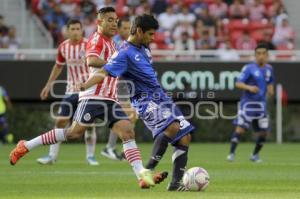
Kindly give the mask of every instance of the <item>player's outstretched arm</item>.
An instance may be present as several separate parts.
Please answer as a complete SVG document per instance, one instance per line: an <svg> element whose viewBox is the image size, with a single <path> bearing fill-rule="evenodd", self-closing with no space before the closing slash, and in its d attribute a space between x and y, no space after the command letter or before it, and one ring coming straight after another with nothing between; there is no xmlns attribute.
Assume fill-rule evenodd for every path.
<svg viewBox="0 0 300 199"><path fill-rule="evenodd" d="M99 83L108 75L107 71L103 68L102 68L96 73L95 73L89 77L89 78L86 82L79 84L79 88L82 92L83 91L93 86L94 85Z"/></svg>

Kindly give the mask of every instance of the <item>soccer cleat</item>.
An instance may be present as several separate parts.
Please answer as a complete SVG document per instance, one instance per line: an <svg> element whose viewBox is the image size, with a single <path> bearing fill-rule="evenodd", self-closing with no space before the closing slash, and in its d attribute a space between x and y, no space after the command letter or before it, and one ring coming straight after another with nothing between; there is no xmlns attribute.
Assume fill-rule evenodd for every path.
<svg viewBox="0 0 300 199"><path fill-rule="evenodd" d="M89 156L91 157L87 157L87 161L89 165L94 166L98 166L99 164L99 163L95 158L94 156Z"/></svg>
<svg viewBox="0 0 300 199"><path fill-rule="evenodd" d="M37 159L37 161L39 164L46 165L50 165L55 164L56 160L56 158L52 157L49 155L42 157Z"/></svg>
<svg viewBox="0 0 300 199"><path fill-rule="evenodd" d="M19 141L16 147L11 151L10 156L10 163L11 165L15 165L19 159L25 155L25 154L29 152L30 151L26 148L25 144L25 140L20 140L22 141Z"/></svg>
<svg viewBox="0 0 300 199"><path fill-rule="evenodd" d="M116 149L106 147L101 151L101 155L102 155L110 159L115 160L122 160L123 158L117 153Z"/></svg>
<svg viewBox="0 0 300 199"><path fill-rule="evenodd" d="M164 172L157 173L153 175L153 180L155 184L159 184L164 181L167 177L168 176L168 172L164 171ZM146 182L141 179L140 178L139 183L140 188L145 189L151 188L150 187L150 185L146 183Z"/></svg>
<svg viewBox="0 0 300 199"><path fill-rule="evenodd" d="M257 163L261 163L262 161L259 157L259 155L257 154L255 155L251 155L250 160L251 161Z"/></svg>
<svg viewBox="0 0 300 199"><path fill-rule="evenodd" d="M142 181L143 181L150 186L154 186L155 184L154 179L153 181L153 176L151 170L147 169L143 169L140 173L139 176L140 174L139 178L140 177Z"/></svg>
<svg viewBox="0 0 300 199"><path fill-rule="evenodd" d="M235 155L232 153L227 156L227 160L230 162L233 162L235 158Z"/></svg>
<svg viewBox="0 0 300 199"><path fill-rule="evenodd" d="M180 192L187 191L187 190L183 184L179 182L177 183L170 183L167 188L168 191L179 191Z"/></svg>

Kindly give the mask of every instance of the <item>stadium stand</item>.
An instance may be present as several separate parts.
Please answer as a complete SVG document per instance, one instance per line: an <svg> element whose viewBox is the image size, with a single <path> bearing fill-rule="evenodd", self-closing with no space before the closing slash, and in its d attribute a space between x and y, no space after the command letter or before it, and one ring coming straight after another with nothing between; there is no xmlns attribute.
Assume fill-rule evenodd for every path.
<svg viewBox="0 0 300 199"><path fill-rule="evenodd" d="M272 40L267 40L271 45L277 49L286 49L293 50L295 47L295 31L288 23L288 17L283 0L182 0L114 0L30 0L30 8L32 12L38 15L53 36L56 47L64 38L62 32L64 25L69 17L80 19L85 25L86 37L93 31L96 24L93 20L98 9L104 6L111 5L115 7L119 16L132 18L135 15L146 13L151 13L157 16L161 25L160 32L156 34L155 39L154 49L175 49L175 44L177 39L182 39L181 35L187 33L194 39L196 49L216 49L229 38L232 47L237 48L237 39L246 33L250 38L252 44L264 41L264 35L268 33L272 35ZM199 45L199 41L208 36L202 34L208 31L210 40L216 41L214 45ZM255 45L248 45L247 49L252 50Z"/></svg>

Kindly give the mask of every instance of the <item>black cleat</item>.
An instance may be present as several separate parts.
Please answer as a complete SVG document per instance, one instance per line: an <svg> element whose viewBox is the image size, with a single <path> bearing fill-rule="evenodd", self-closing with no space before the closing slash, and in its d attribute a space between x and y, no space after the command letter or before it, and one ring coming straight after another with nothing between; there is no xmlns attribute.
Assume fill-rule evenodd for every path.
<svg viewBox="0 0 300 199"><path fill-rule="evenodd" d="M187 190L183 184L178 182L179 183L170 183L167 188L168 191L179 191L180 192L187 191Z"/></svg>

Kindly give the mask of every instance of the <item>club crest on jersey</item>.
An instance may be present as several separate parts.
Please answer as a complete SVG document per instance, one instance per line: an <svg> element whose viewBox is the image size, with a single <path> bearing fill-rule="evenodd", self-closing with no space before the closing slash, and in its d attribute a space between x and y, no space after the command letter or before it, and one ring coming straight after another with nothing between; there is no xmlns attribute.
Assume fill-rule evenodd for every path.
<svg viewBox="0 0 300 199"><path fill-rule="evenodd" d="M83 118L86 122L87 121L91 120L91 116L90 113L86 113Z"/></svg>

